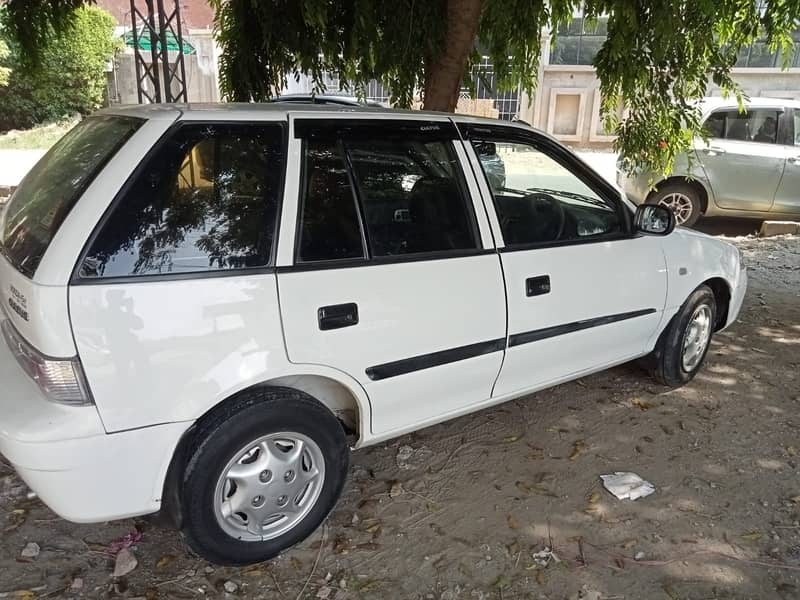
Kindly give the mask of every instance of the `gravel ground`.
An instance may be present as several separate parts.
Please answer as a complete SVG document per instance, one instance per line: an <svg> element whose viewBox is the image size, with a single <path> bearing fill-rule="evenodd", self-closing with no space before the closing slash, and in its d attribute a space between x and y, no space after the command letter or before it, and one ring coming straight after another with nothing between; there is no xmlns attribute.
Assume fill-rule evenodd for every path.
<svg viewBox="0 0 800 600"><path fill-rule="evenodd" d="M482 599L617 599L800 598L800 237L761 239L731 238L742 250L750 271L750 289L739 322L715 339L704 370L685 389L669 390L656 385L634 365L623 366L453 421L354 454L351 481L333 516L310 539L273 562L246 568L217 568L189 555L179 536L152 517L100 525L76 525L60 520L36 500L25 499L25 489L7 466L0 465L0 597L173 598L213 597L355 599L359 598ZM655 494L636 501L619 501L601 487L599 474L632 470L656 485ZM136 567L127 575L114 577L115 560L121 566ZM126 546L118 560L113 554Z"/></svg>

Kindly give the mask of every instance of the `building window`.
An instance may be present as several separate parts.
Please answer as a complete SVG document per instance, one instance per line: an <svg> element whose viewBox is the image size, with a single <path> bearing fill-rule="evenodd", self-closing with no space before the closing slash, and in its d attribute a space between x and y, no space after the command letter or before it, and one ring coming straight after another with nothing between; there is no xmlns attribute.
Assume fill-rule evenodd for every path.
<svg viewBox="0 0 800 600"><path fill-rule="evenodd" d="M550 64L563 65L591 65L607 36L607 17L591 18L580 16L574 16L571 21L558 27L554 45L551 51Z"/></svg>

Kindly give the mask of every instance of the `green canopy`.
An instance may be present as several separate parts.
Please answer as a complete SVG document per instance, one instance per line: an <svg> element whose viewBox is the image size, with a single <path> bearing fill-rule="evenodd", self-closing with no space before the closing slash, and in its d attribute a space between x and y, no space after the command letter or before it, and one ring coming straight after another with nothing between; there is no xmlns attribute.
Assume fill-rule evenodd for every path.
<svg viewBox="0 0 800 600"><path fill-rule="evenodd" d="M140 50L150 51L152 47L149 31L143 29L138 32L138 46ZM168 51L173 51L177 52L181 49L176 37L171 31L167 31L166 36L167 47ZM128 31L123 34L123 39L127 47L134 48L134 40L133 31ZM196 54L196 49L185 39L183 39L183 54L187 55ZM157 40L157 50L160 50L160 40Z"/></svg>

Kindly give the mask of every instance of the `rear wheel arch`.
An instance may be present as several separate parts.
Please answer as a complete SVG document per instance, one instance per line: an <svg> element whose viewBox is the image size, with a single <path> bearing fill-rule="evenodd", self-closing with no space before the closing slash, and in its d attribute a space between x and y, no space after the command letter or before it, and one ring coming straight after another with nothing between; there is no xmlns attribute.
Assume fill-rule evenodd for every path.
<svg viewBox="0 0 800 600"><path fill-rule="evenodd" d="M697 178L689 178L685 176L671 176L661 181L653 187L655 188L648 193L647 201L660 191L658 190L671 185L688 185L695 189L699 195L702 213L705 214L708 209L710 195L705 186Z"/></svg>
<svg viewBox="0 0 800 600"><path fill-rule="evenodd" d="M274 378L246 388L230 396L209 409L195 421L193 425L186 430L175 448L163 484L161 513L179 529L182 521L180 495L180 484L183 472L191 455L191 449L197 435L206 421L214 419L243 397L265 388L271 388L275 390L300 391L306 393L330 411L337 420L353 446L362 440L364 429L369 424L364 420L369 417L369 413L353 390L341 382L330 377L314 374L297 374Z"/></svg>

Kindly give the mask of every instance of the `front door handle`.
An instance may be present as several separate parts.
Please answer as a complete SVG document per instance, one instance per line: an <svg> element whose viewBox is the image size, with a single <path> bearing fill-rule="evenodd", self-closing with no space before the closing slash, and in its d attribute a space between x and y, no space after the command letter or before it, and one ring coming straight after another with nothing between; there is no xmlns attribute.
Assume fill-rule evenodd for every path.
<svg viewBox="0 0 800 600"><path fill-rule="evenodd" d="M526 296L529 297L547 294L551 291L551 284L549 275L543 275L541 276L531 277L526 280Z"/></svg>
<svg viewBox="0 0 800 600"><path fill-rule="evenodd" d="M347 303L320 307L317 312L319 329L323 331L342 328L357 325L359 321L358 308L357 303Z"/></svg>
<svg viewBox="0 0 800 600"><path fill-rule="evenodd" d="M702 152L710 156L715 156L725 154L726 150L724 148L713 146L702 148Z"/></svg>

